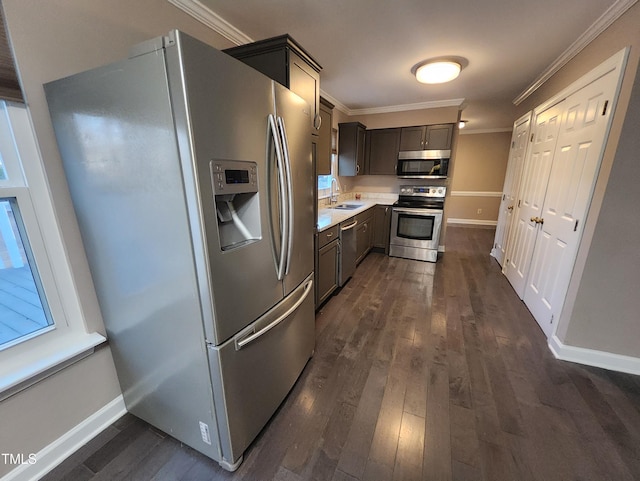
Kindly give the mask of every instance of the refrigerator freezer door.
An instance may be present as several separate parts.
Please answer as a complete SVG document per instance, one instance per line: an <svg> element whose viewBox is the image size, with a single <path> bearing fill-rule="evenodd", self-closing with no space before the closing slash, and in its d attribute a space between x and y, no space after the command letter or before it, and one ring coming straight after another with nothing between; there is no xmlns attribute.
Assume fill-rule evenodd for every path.
<svg viewBox="0 0 640 481"><path fill-rule="evenodd" d="M275 162L274 149L268 118L273 112L273 82L247 65L188 36L179 33L177 37L178 48L167 48L168 69L180 145L183 170L191 220L191 228L201 294L205 311L205 328L207 339L218 345L254 321L283 298L283 284L278 278L278 262L280 258L280 234L272 232L269 210L269 196L279 195L267 188L269 163ZM255 197L236 205L240 216L243 208L257 208L258 215L251 218L252 224L246 224L247 229L255 233L255 240L233 249L224 249L220 242L219 225L221 217L216 209L216 196L211 169L216 160L224 161L255 162L257 166L258 192ZM222 197L223 201L244 201L237 195L234 199Z"/></svg>
<svg viewBox="0 0 640 481"><path fill-rule="evenodd" d="M300 284L313 270L314 266L313 234L315 225L313 192L315 188L311 150L311 136L309 115L310 109L305 101L289 90L278 84L274 84L276 104L276 114L286 134L286 142L290 164L290 176L292 183L291 187L292 221L291 244L287 253L289 261L285 283L285 295L297 288Z"/></svg>
<svg viewBox="0 0 640 481"><path fill-rule="evenodd" d="M274 413L292 387L313 352L315 341L315 331L312 275L309 276L296 290L251 326L221 346L210 347L209 353L216 411L219 415L220 437L223 456L230 463L235 463ZM226 408L226 419L222 416Z"/></svg>

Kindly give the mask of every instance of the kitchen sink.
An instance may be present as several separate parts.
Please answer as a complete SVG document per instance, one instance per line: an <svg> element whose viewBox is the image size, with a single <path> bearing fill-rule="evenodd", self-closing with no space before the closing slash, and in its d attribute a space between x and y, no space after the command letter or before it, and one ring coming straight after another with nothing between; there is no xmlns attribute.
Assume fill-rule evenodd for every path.
<svg viewBox="0 0 640 481"><path fill-rule="evenodd" d="M358 208L362 206L362 204L339 204L335 206L334 205L333 209L346 210L353 210Z"/></svg>

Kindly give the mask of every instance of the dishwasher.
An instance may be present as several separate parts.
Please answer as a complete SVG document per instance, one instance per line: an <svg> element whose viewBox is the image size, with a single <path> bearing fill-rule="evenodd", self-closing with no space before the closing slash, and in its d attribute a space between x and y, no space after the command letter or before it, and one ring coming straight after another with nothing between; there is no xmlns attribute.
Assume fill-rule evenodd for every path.
<svg viewBox="0 0 640 481"><path fill-rule="evenodd" d="M356 268L356 258L357 252L356 233L355 228L358 223L358 221L352 218L340 224L340 237L341 251L339 269L339 285L341 288L354 273Z"/></svg>

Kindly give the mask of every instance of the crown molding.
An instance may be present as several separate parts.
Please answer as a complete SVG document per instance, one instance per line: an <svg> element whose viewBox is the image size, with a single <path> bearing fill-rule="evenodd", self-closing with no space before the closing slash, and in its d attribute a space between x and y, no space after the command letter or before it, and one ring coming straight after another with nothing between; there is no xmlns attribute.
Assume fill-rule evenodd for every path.
<svg viewBox="0 0 640 481"><path fill-rule="evenodd" d="M331 103L334 104L334 108L339 110L348 115L349 115L350 109L344 104L340 101L329 94L325 91L321 89L320 92L320 96L327 100Z"/></svg>
<svg viewBox="0 0 640 481"><path fill-rule="evenodd" d="M170 3L210 28L222 36L236 45L241 45L254 42L254 40L218 15L209 8L197 0L166 0Z"/></svg>
<svg viewBox="0 0 640 481"><path fill-rule="evenodd" d="M453 99L410 104L394 105L382 107L378 107L358 109L350 109L339 102L331 102L337 105L340 104L343 108L338 108L349 116L356 115L363 115L389 113L436 108L456 107L461 111L466 102L464 98L459 99ZM330 97L325 96L329 101Z"/></svg>
<svg viewBox="0 0 640 481"><path fill-rule="evenodd" d="M510 133L514 130L511 128L501 128L479 129L468 129L468 127L463 128L458 130L459 135L481 134L502 133L508 132Z"/></svg>
<svg viewBox="0 0 640 481"><path fill-rule="evenodd" d="M613 5L602 14L599 18L550 65L541 74L535 81L513 100L513 104L519 105L580 52L600 34L637 2L637 0L617 0Z"/></svg>

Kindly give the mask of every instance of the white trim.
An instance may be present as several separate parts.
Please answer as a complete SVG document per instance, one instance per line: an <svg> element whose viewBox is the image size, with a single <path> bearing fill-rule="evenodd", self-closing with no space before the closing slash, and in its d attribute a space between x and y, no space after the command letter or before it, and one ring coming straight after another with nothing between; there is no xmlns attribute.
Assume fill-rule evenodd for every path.
<svg viewBox="0 0 640 481"><path fill-rule="evenodd" d="M321 97L322 97L334 105L334 108L348 115L349 115L350 109L344 104L326 92L324 90L320 89L320 93Z"/></svg>
<svg viewBox="0 0 640 481"><path fill-rule="evenodd" d="M608 9L575 41L550 65L545 69L535 81L513 100L513 104L518 105L521 103L546 82L550 78L579 53L591 42L638 1L636 0L618 0Z"/></svg>
<svg viewBox="0 0 640 481"><path fill-rule="evenodd" d="M167 0L167 1L210 28L232 42L236 45L241 45L254 42L254 40L218 15L209 8L197 0Z"/></svg>
<svg viewBox="0 0 640 481"><path fill-rule="evenodd" d="M566 345L554 334L548 341L548 347L557 359L573 362L605 369L637 375L640 375L640 358L580 347Z"/></svg>
<svg viewBox="0 0 640 481"><path fill-rule="evenodd" d="M459 99L454 99L407 104L368 108L356 109L350 109L348 113L350 115L364 115L396 112L448 107L457 107L460 109L466 99L462 98L457 98Z"/></svg>
<svg viewBox="0 0 640 481"><path fill-rule="evenodd" d="M513 129L512 127L495 128L487 129L473 129L469 130L467 126L463 129L459 130L459 135L479 134L502 133L508 132L511 133Z"/></svg>
<svg viewBox="0 0 640 481"><path fill-rule="evenodd" d="M446 222L449 224L473 225L484 226L496 226L498 221L494 220L470 219L455 218L448 218Z"/></svg>
<svg viewBox="0 0 640 481"><path fill-rule="evenodd" d="M616 70L624 71L626 64L630 47L625 47L591 70L557 94L553 96L546 101L539 105L534 110L534 117L560 102L589 84L609 73ZM619 74L618 86L615 93L614 98L617 99L622 79L622 75Z"/></svg>
<svg viewBox="0 0 640 481"><path fill-rule="evenodd" d="M53 342L46 342L38 345L37 355L31 356L11 356L3 362L0 372L0 401L5 399L64 368L93 353L96 347L105 342L106 338L98 333L72 332L60 337Z"/></svg>
<svg viewBox="0 0 640 481"><path fill-rule="evenodd" d="M22 464L1 478L1 481L17 481L27 479L39 479L52 470L71 455L118 419L127 412L122 394L76 426L35 454L35 464Z"/></svg>
<svg viewBox="0 0 640 481"><path fill-rule="evenodd" d="M449 196L462 197L502 197L503 193L502 192L482 191L451 191Z"/></svg>

